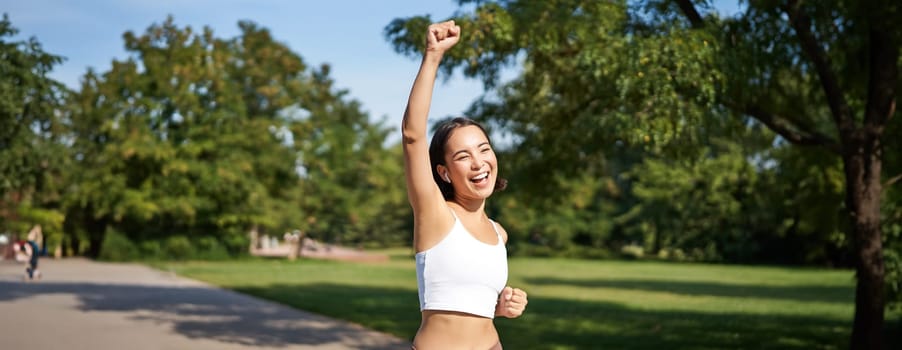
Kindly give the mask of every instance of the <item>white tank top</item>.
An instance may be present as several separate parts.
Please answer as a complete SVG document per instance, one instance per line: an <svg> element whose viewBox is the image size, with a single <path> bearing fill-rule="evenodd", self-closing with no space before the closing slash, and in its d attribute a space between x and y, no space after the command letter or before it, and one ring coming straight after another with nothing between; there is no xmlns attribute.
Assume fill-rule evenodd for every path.
<svg viewBox="0 0 902 350"><path fill-rule="evenodd" d="M420 310L439 310L463 312L493 319L497 300L507 281L508 274L506 248L495 223L491 222L498 238L498 244L492 245L480 241L468 232L456 215L452 212L455 222L449 233L435 246L415 255L420 306Z"/></svg>

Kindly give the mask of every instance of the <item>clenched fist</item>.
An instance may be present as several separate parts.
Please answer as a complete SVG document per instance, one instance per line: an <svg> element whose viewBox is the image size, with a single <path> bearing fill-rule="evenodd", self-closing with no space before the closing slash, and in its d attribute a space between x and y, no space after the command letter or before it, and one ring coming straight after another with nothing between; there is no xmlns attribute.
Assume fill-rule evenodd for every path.
<svg viewBox="0 0 902 350"><path fill-rule="evenodd" d="M508 287L504 288L500 294L499 299L496 306L495 315L510 318L520 317L525 309L528 302L526 292L520 289Z"/></svg>
<svg viewBox="0 0 902 350"><path fill-rule="evenodd" d="M451 48L459 41L461 30L459 26L455 25L454 20L432 24L428 28L426 47L426 53L430 52L443 53Z"/></svg>

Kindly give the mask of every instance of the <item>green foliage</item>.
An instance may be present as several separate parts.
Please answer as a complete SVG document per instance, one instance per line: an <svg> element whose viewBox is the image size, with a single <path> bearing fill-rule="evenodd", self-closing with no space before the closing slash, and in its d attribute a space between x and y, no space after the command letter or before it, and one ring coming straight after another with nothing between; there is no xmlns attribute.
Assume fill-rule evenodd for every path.
<svg viewBox="0 0 902 350"><path fill-rule="evenodd" d="M199 256L215 258L246 252L248 230L279 232L298 228L315 237L331 241L358 242L368 240L399 243L407 239L405 214L408 210L400 181L401 165L391 159L399 151L383 147L389 132L379 123L371 123L356 101L347 99L347 92L335 89L327 65L310 69L301 57L271 37L269 31L250 22L239 22L241 33L233 38L217 38L208 27L197 33L190 27L178 27L171 18L149 27L144 34L124 33L127 59L114 61L108 72L87 71L81 89L70 98L73 175L64 201L75 226L85 227L92 242L101 240L104 227L114 227L138 242L170 239L171 232L185 233L185 239L205 246ZM161 250L180 259L195 255L184 250L181 238L174 247L166 243Z"/></svg>
<svg viewBox="0 0 902 350"><path fill-rule="evenodd" d="M632 193L634 174L642 171L634 168L646 155L691 156L706 152L714 135L725 137L743 133L747 124L723 119L713 106L723 78L717 56L719 47L715 36L673 24L640 23L644 17L624 2L556 1L545 2L509 1L479 3L473 11L453 18L462 27L464 44L447 53L444 64L446 75L461 66L466 75L482 77L488 87L495 86L500 68L522 59L523 73L476 103L467 113L486 122L499 133L509 135L513 142L501 158L514 193L502 194L501 204L493 207L514 241L549 246L553 255L575 245L619 253L623 245L648 243L653 256L659 248L631 220L640 221L647 212L635 208L653 206ZM385 28L385 34L399 52L415 56L421 49L423 27L432 20L426 16L395 20ZM705 246L711 237L699 235L697 246ZM515 249L517 253L537 250Z"/></svg>
<svg viewBox="0 0 902 350"><path fill-rule="evenodd" d="M47 76L54 65L59 64L63 58L45 52L35 37L25 41L9 41L17 32L5 13L0 23L0 97L0 198L6 203L9 192L19 192L42 186L46 180L44 173L56 166L52 163L58 159L53 152L59 150L49 145L53 142L53 134L61 128L58 117L61 101L66 92L62 84L51 79Z"/></svg>
<svg viewBox="0 0 902 350"><path fill-rule="evenodd" d="M231 230L225 230L220 233L218 237L220 241L230 256L235 257L241 256L247 254L250 243L250 239L247 233L239 229L233 229Z"/></svg>
<svg viewBox="0 0 902 350"><path fill-rule="evenodd" d="M525 188L516 188L522 184L517 180L529 175L525 173L515 173L508 177L513 185L490 202L489 213L503 224L508 234L508 243L511 253L517 255L574 257L609 257L609 244L614 227L614 223L611 216L616 209L609 200L616 195L616 188L612 179L607 177L597 178L587 175L574 178L558 177L548 187L560 190L552 196L536 196Z"/></svg>
<svg viewBox="0 0 902 350"><path fill-rule="evenodd" d="M156 240L145 240L135 243L124 234L109 228L103 242L99 259L103 260L120 262L125 261L154 261L173 260L177 261L188 260L224 260L232 257L224 244L215 237L207 236L191 239L183 235L176 235Z"/></svg>
<svg viewBox="0 0 902 350"><path fill-rule="evenodd" d="M316 106L337 113L342 120L336 121L326 113L313 110L307 126L312 128L309 135L300 145L300 152L305 172L301 191L300 208L306 217L300 229L315 239L344 244L360 244L364 242L377 242L399 244L409 242L411 235L409 224L410 211L405 194L401 164L401 150L399 146L383 148L389 130L380 123L371 125L367 121L367 116L359 111L356 103L345 107L329 102ZM327 116L331 119L322 119L318 116Z"/></svg>
<svg viewBox="0 0 902 350"><path fill-rule="evenodd" d="M646 243L649 250L654 253L665 247L682 249L688 252L701 252L700 260L718 261L724 259L721 255L732 255L729 261L744 261L751 252L735 251L730 249L755 249L755 243L748 235L753 232L748 225L745 207L749 203L745 199L754 194L757 175L752 167L737 150L732 149L716 155L705 155L685 163L648 158L632 172L636 179L633 185L633 193L639 200L635 213L631 212L632 220L639 220L646 229L635 233L642 234L637 241ZM716 246L711 255L704 255L707 246L713 242ZM642 239L648 234L650 239Z"/></svg>
<svg viewBox="0 0 902 350"><path fill-rule="evenodd" d="M900 7L884 2L865 5L844 1L804 2L796 7L777 2L752 2L742 6L743 11L732 17L719 17L707 1L601 1L479 1L453 18L463 29L462 43L446 55L442 72L450 74L460 67L467 76L480 77L492 90L468 111L511 140L504 168L512 173L512 197L527 204L496 206L508 226L547 233L542 245L559 246L573 242L585 220L565 213L569 199L593 193L584 186L577 196L559 178L590 184L586 178L612 179L617 196L593 195L599 203L587 217L614 216L591 229L602 241L589 243L613 251L636 241L649 250L680 249L691 259L851 265L850 209L844 202L846 188L861 191L845 178L838 154L853 134L838 129L836 121L846 115L855 123L879 108L868 100L877 80L864 56L879 39L892 52L902 36L897 27ZM434 19L422 16L393 20L384 31L397 52L415 57L422 51L424 27ZM885 147L882 160L889 178L902 172L897 147ZM828 65L818 68L801 38L808 30ZM499 87L498 79L500 68L522 62L522 74ZM824 90L830 76L836 77L842 97ZM559 222L523 208L536 205L550 211ZM886 130L900 132L899 118L887 118ZM865 28L879 28L884 37L869 37ZM804 22L802 35L786 12ZM517 185L540 196L520 194ZM898 146L898 138L883 137L884 141ZM892 73L881 77L893 85ZM897 194L886 201L899 202Z"/></svg>
<svg viewBox="0 0 902 350"><path fill-rule="evenodd" d="M0 223L12 229L45 221L54 241L67 242L67 251L99 257L109 228L135 243L150 257L173 254L182 259L194 255L175 245L146 242L168 242L172 231L203 247L198 257L215 258L247 252L247 232L252 228L273 232L300 229L314 237L334 242L396 244L410 241L409 214L401 178L400 147L384 147L390 129L369 119L347 92L335 88L327 65L309 68L302 58L253 22L239 22L240 34L233 38L217 38L208 27L200 31L177 26L171 17L139 34L128 32L123 35L127 58L114 60L108 72L87 71L79 90L70 94L45 75L61 58L43 52L35 39L25 42L8 42L4 39L16 33L6 17L0 24L0 71L4 77L0 82L0 200Z"/></svg>
<svg viewBox="0 0 902 350"><path fill-rule="evenodd" d="M196 253L195 248L187 237L179 235L166 238L163 248L167 258L175 260L186 260L192 257Z"/></svg>
<svg viewBox="0 0 902 350"><path fill-rule="evenodd" d="M201 237L195 240L194 256L191 258L206 260L223 260L231 257L230 256L224 245L222 245L215 237L211 237Z"/></svg>
<svg viewBox="0 0 902 350"><path fill-rule="evenodd" d="M51 209L46 209L29 205L29 203L21 203L17 211L18 221L26 225L17 227L22 231L26 231L35 225L41 225L45 236L55 235L61 233L63 227L64 215L57 210Z"/></svg>
<svg viewBox="0 0 902 350"><path fill-rule="evenodd" d="M156 260L162 260L166 258L166 255L159 241L142 241L139 245L140 255L143 260L153 261Z"/></svg>
<svg viewBox="0 0 902 350"><path fill-rule="evenodd" d="M533 242L508 242L507 247L508 255L550 258L594 259L614 259L622 257L605 248L601 248L574 244L569 244L559 248L554 248L550 246Z"/></svg>
<svg viewBox="0 0 902 350"><path fill-rule="evenodd" d="M841 171L837 159L813 150L782 148L758 151L730 140L719 139L694 159L647 158L629 173L632 180L632 193L637 199L636 204L617 219L629 241L643 242L646 249L655 252L665 249L679 249L687 253L689 259L709 261L788 263L792 264L849 265L849 245L843 236L842 205L843 188Z"/></svg>
<svg viewBox="0 0 902 350"><path fill-rule="evenodd" d="M114 62L112 70L100 76L88 71L82 89L73 98L74 145L80 170L69 204L110 225L151 237L173 230L214 229L275 224L274 213L266 211L272 203L286 200L279 189L293 187L297 179L292 161L292 151L277 131L286 127L287 122L276 115L276 111L289 105L284 94L297 95L300 88L293 82L304 67L299 57L292 55L280 44L274 43L267 32L247 23L242 24L243 36L232 40L215 39L209 30L194 35L190 28L180 29L170 20L163 24L151 26L143 37L126 32L126 47L132 56L128 60ZM247 61L262 65L258 74L272 74L273 80L265 84L242 74L249 74ZM293 91L283 91L269 84L287 84ZM243 86L249 82L257 82L262 86Z"/></svg>
<svg viewBox="0 0 902 350"><path fill-rule="evenodd" d="M635 244L629 244L622 246L620 252L622 257L629 259L640 259L644 257L645 250L642 246Z"/></svg>
<svg viewBox="0 0 902 350"><path fill-rule="evenodd" d="M471 14L463 14L455 18L465 34L460 45L446 55L444 67L448 74L456 67L463 67L466 75L483 77L488 87L495 85L500 68L523 55L523 75L497 90L498 99L484 99L469 113L499 125L518 138L518 152L538 162L554 160L562 171L583 170L585 165L599 162L598 152L609 150L617 141L677 152L702 136L693 125L702 123L716 94L716 86L723 78L716 66L717 48L712 37L706 33L667 25L659 31L637 28L632 13L625 2L565 1L482 3ZM397 51L410 55L421 53L422 33L430 17L396 19L384 31ZM541 181L547 179L540 173L535 173Z"/></svg>
<svg viewBox="0 0 902 350"><path fill-rule="evenodd" d="M125 235L113 229L108 229L104 236L101 249L101 254L97 257L101 260L117 262L130 261L137 259L141 253L136 245Z"/></svg>
<svg viewBox="0 0 902 350"><path fill-rule="evenodd" d="M61 121L63 100L68 93L62 84L48 77L50 70L62 61L61 57L45 52L35 37L24 41L10 41L17 32L5 14L0 22L0 230L24 234L36 224L41 224L44 228L46 242L51 249L62 241L62 212L59 204L67 150L61 143L61 131L65 129Z"/></svg>
<svg viewBox="0 0 902 350"><path fill-rule="evenodd" d="M889 306L895 309L902 309L902 257L898 248L898 247L884 249L885 266L887 271L886 276L886 282L888 298L887 298Z"/></svg>

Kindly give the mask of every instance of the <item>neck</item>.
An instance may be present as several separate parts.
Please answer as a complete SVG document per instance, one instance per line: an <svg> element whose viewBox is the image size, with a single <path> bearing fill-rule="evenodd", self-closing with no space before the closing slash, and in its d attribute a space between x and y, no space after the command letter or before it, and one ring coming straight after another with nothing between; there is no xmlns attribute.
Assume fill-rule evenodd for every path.
<svg viewBox="0 0 902 350"><path fill-rule="evenodd" d="M455 204L466 211L472 213L483 213L485 205L485 199L464 199L455 197L451 202Z"/></svg>

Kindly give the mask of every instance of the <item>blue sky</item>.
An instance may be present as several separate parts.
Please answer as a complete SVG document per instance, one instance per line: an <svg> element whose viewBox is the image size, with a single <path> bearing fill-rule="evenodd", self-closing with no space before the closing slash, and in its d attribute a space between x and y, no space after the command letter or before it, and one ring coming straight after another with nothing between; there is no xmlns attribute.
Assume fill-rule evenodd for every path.
<svg viewBox="0 0 902 350"><path fill-rule="evenodd" d="M151 24L164 21L167 15L173 15L177 25L198 29L209 25L218 37L233 37L239 34L238 20L250 20L270 30L275 39L286 44L312 67L328 62L337 87L349 90L350 97L361 102L364 110L375 120L385 116L391 125L399 124L419 61L396 53L384 38L383 29L394 18L430 14L436 20L451 17L458 8L455 0L391 0L375 1L355 0L303 1L277 0L255 1L241 0L0 0L3 4L0 11L8 14L13 26L20 30L18 39L36 37L45 51L66 57L66 61L54 69L51 76L71 87L78 87L80 78L90 66L101 72L109 70L112 60L126 58L121 35L127 30L142 34ZM456 75L450 82L437 84L432 109L432 116L460 115L482 91L481 82Z"/></svg>
<svg viewBox="0 0 902 350"><path fill-rule="evenodd" d="M73 88L78 87L80 77L91 67L100 72L108 70L112 60L126 58L122 37L125 30L141 33L152 24L164 21L167 15L173 15L177 25L199 29L208 25L218 37L229 38L239 34L238 20L250 20L270 30L276 40L285 43L311 66L329 63L337 87L349 90L350 97L361 102L364 110L376 121L385 116L389 125L399 125L410 87L419 64L418 60L395 53L383 35L383 28L394 18L428 14L436 21L451 17L458 8L456 0L324 0L320 1L260 0L0 0L3 4L0 10L8 15L14 27L20 30L18 38L36 37L46 51L67 58L51 73L52 77ZM431 116L459 115L484 91L480 82L457 74L450 81L437 83L431 110ZM511 77L516 69L512 68L504 76Z"/></svg>

